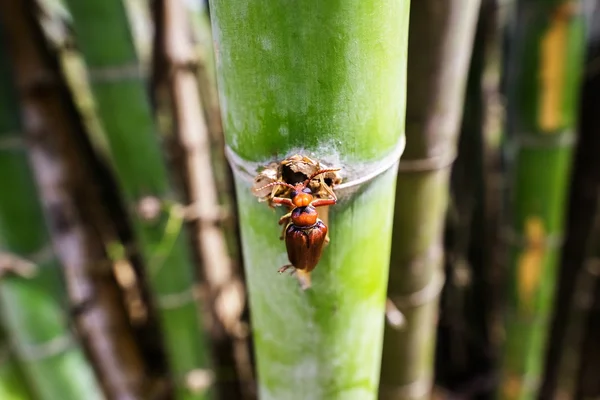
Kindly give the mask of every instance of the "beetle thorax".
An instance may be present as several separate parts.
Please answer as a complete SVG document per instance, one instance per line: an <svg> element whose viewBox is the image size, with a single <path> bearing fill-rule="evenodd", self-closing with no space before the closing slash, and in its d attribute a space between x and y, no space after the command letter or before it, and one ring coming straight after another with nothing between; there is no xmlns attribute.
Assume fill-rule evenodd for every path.
<svg viewBox="0 0 600 400"><path fill-rule="evenodd" d="M315 224L318 218L318 214L315 208L309 205L308 206L295 208L292 213L291 218L293 224L299 227L309 227Z"/></svg>

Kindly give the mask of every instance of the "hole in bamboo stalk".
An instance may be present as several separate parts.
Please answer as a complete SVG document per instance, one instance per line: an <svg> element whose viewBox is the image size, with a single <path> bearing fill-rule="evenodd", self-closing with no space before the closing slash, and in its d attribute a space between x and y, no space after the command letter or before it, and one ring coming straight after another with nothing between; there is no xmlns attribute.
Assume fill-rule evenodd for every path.
<svg viewBox="0 0 600 400"><path fill-rule="evenodd" d="M269 206L273 207L272 199L276 197L291 198L292 189L290 187L278 185L274 186L267 186L277 181L292 185L302 184L307 178L318 171L323 170L330 169L330 167L318 161L305 156L298 155L294 155L279 162L273 162L264 167L256 177L254 177L253 194L259 198L259 201L265 201L269 203ZM332 187L341 183L342 179L338 171L329 171L316 177L309 182L308 185L312 192L313 197L327 199L332 197Z"/></svg>

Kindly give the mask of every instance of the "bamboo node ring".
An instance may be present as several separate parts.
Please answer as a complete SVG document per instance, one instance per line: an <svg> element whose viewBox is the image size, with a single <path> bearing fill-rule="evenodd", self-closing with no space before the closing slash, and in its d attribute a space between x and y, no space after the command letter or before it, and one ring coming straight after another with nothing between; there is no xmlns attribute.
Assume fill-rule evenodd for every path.
<svg viewBox="0 0 600 400"><path fill-rule="evenodd" d="M196 296L195 292L196 290L194 286L191 286L186 289L178 293L165 294L157 296L157 303L160 309L173 309L187 304L196 300Z"/></svg>
<svg viewBox="0 0 600 400"><path fill-rule="evenodd" d="M451 166L457 157L456 151L445 152L445 153L425 158L417 159L401 159L398 167L400 173L407 172L424 172L441 170Z"/></svg>
<svg viewBox="0 0 600 400"><path fill-rule="evenodd" d="M65 351L73 345L73 340L71 336L67 335L63 335L52 339L46 342L34 344L24 344L14 343L12 344L22 358L29 361L34 361L54 356Z"/></svg>
<svg viewBox="0 0 600 400"><path fill-rule="evenodd" d="M400 158L404 151L406 141L405 135L401 135L395 147L384 157L380 160L364 163L362 163L358 169L335 160L333 156L324 155L305 150L295 149L291 149L282 159L289 157L293 154L306 154L307 156L316 158L328 165L333 165L341 167L343 173L342 177L344 182L335 186L336 193L342 192L347 190L351 192L359 187L391 169L396 167ZM225 147L225 154L231 168L236 175L249 182L253 182L260 169L274 161L254 162L245 160L234 152L232 148L227 145Z"/></svg>
<svg viewBox="0 0 600 400"><path fill-rule="evenodd" d="M428 394L432 386L432 377L427 376L403 385L395 386L383 384L380 385L380 390L384 398L423 398Z"/></svg>
<svg viewBox="0 0 600 400"><path fill-rule="evenodd" d="M5 132L1 135L6 136L1 138L0 139L0 150L18 150L26 148L25 142L22 136L20 136L18 132Z"/></svg>
<svg viewBox="0 0 600 400"><path fill-rule="evenodd" d="M145 72L138 63L130 63L121 65L114 66L96 67L88 68L88 75L90 82L96 83L105 82L113 82L119 80L125 80L142 79L144 78Z"/></svg>
<svg viewBox="0 0 600 400"><path fill-rule="evenodd" d="M420 290L410 294L401 296L390 296L391 302L400 310L421 306L437 299L443 288L445 281L445 275L443 271L437 270L431 280Z"/></svg>

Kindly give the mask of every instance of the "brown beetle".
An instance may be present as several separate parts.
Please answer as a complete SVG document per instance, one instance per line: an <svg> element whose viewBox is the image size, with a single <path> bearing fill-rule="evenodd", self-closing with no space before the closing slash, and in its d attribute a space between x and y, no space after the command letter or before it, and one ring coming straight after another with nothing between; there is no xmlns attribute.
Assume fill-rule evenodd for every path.
<svg viewBox="0 0 600 400"><path fill-rule="evenodd" d="M279 268L278 272L282 273L292 267L296 274L303 290L310 287L310 273L316 266L320 259L324 245L328 242L327 233L328 229L324 222L318 217L317 207L333 205L338 201L332 190L328 191L332 197L328 199L315 199L311 190L308 186L312 179L321 174L340 170L336 169L320 169L303 182L296 185L292 185L286 182L276 181L255 190L259 191L272 186L282 185L292 189L291 198L275 197L271 199L272 203L288 206L291 211L280 218L279 224L285 226L281 238L285 240L288 258L291 263Z"/></svg>

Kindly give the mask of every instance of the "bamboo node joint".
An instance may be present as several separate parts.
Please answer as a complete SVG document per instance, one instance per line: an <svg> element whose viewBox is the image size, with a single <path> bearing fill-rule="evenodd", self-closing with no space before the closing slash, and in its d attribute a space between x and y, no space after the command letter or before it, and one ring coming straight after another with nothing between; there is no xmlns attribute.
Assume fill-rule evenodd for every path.
<svg viewBox="0 0 600 400"><path fill-rule="evenodd" d="M434 277L420 290L410 294L402 296L390 296L390 301L400 310L422 306L438 298L443 288L445 281L445 276L442 270L438 270L434 275Z"/></svg>
<svg viewBox="0 0 600 400"><path fill-rule="evenodd" d="M435 171L440 170L451 166L455 160L457 155L456 151L446 152L446 153L425 158L419 159L401 159L398 167L400 173L422 172Z"/></svg>
<svg viewBox="0 0 600 400"><path fill-rule="evenodd" d="M49 340L43 343L27 344L21 344L13 340L13 346L22 358L29 361L33 361L51 357L61 353L70 348L73 344L73 340L71 336L67 335L63 335Z"/></svg>
<svg viewBox="0 0 600 400"><path fill-rule="evenodd" d="M157 296L157 301L159 308L164 309L174 309L190 303L196 301L196 290L194 286L191 286L186 289L178 293L164 294Z"/></svg>

